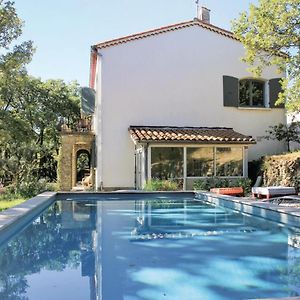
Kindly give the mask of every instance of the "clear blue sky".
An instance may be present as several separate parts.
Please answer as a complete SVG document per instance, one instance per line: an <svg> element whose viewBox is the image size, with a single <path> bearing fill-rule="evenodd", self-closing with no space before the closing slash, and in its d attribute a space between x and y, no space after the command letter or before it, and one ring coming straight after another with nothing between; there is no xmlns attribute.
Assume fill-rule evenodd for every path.
<svg viewBox="0 0 300 300"><path fill-rule="evenodd" d="M28 68L29 74L46 79L62 79L68 82L76 79L83 86L88 85L89 71L89 62L90 46L98 42L150 29L183 21L192 20L196 15L196 7L195 0L155 0L149 1L141 0L21 0L15 0L15 5L18 14L25 22L23 33L21 40L32 40L36 48L36 52ZM201 4L211 9L211 23L222 28L230 30L230 21L238 16L240 12L248 9L250 2L256 4L259 0L200 0Z"/></svg>

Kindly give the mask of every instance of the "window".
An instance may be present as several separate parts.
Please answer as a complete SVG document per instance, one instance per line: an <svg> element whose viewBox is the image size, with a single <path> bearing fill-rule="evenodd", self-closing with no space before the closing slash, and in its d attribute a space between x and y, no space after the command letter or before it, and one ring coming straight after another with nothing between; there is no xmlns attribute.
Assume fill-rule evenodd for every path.
<svg viewBox="0 0 300 300"><path fill-rule="evenodd" d="M198 148L187 148L187 176L190 177L206 177L213 176L214 174L214 148L212 147L200 147Z"/></svg>
<svg viewBox="0 0 300 300"><path fill-rule="evenodd" d="M265 107L264 94L264 89L265 83L262 81L250 79L244 79L239 81L239 105L242 106Z"/></svg>
<svg viewBox="0 0 300 300"><path fill-rule="evenodd" d="M239 79L231 76L223 75L223 103L224 107L257 107L259 108L267 106L271 108L284 108L284 104L278 105L274 105L278 99L279 92L282 92L281 83L280 85L281 78L273 78L266 81L251 79ZM265 89L268 89L268 98L265 99Z"/></svg>
<svg viewBox="0 0 300 300"><path fill-rule="evenodd" d="M216 150L216 176L242 176L243 174L243 148L237 147L217 147Z"/></svg>
<svg viewBox="0 0 300 300"><path fill-rule="evenodd" d="M174 179L183 177L183 148L179 147L151 147L151 177L157 179Z"/></svg>

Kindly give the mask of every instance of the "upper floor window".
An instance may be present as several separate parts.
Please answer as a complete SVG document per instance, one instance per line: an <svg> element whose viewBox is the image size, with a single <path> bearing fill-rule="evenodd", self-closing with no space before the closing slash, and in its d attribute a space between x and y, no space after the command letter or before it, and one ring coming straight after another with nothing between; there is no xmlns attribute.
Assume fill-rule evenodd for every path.
<svg viewBox="0 0 300 300"><path fill-rule="evenodd" d="M278 100L278 95L282 90L280 82L282 80L279 78L273 78L266 81L254 79L239 79L231 76L223 75L223 105L226 107L242 107L265 108L263 107L272 108L284 108L284 104L276 105L276 101Z"/></svg>
<svg viewBox="0 0 300 300"><path fill-rule="evenodd" d="M239 81L239 106L243 106L264 107L265 105L264 96L265 92L264 90L265 84L263 81L251 79L244 79Z"/></svg>

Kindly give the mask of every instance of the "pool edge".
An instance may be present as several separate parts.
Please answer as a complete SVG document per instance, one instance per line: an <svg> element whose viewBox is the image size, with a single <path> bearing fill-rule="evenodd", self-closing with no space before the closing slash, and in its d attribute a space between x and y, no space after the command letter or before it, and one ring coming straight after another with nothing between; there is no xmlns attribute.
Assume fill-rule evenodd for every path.
<svg viewBox="0 0 300 300"><path fill-rule="evenodd" d="M0 213L0 245L3 241L7 240L16 229L16 227L20 228L22 225L27 223L34 215L38 214L42 211L53 202L56 200L57 192L45 192L25 201L22 203L1 212Z"/></svg>
<svg viewBox="0 0 300 300"><path fill-rule="evenodd" d="M290 227L300 227L300 208L290 207L281 207L278 205L255 199L247 198L240 198L231 196L223 195L216 194L208 192L203 192L195 192L195 198L204 200L210 203L234 210L251 215L284 224Z"/></svg>

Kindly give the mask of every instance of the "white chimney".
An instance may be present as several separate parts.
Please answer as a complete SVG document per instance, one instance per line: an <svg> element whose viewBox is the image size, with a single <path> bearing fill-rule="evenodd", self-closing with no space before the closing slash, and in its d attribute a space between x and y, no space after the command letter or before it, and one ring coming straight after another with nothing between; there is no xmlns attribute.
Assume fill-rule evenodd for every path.
<svg viewBox="0 0 300 300"><path fill-rule="evenodd" d="M198 15L197 17L200 21L210 24L210 10L205 7L202 7L198 6Z"/></svg>

